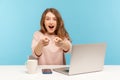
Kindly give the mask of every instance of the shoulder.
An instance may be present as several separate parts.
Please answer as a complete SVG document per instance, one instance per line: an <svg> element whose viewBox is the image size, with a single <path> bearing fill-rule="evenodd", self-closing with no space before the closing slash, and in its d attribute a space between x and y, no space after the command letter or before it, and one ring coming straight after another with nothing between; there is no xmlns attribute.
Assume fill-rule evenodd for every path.
<svg viewBox="0 0 120 80"><path fill-rule="evenodd" d="M35 31L37 32L34 32L33 37L35 40L39 40L43 38L44 36L45 35L41 32L39 31Z"/></svg>
<svg viewBox="0 0 120 80"><path fill-rule="evenodd" d="M35 36L43 36L45 34L41 33L43 32L38 31L34 32L33 36L34 35Z"/></svg>

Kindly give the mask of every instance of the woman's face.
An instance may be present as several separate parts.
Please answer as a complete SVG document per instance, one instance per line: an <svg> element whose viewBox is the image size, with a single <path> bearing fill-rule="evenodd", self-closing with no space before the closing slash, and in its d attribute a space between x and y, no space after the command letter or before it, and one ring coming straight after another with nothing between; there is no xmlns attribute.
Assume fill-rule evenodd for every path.
<svg viewBox="0 0 120 80"><path fill-rule="evenodd" d="M44 25L45 23L45 28L46 28L48 33L50 34L54 34L55 30L56 30L57 22L56 16L52 13L50 12L48 12L45 17L45 21Z"/></svg>

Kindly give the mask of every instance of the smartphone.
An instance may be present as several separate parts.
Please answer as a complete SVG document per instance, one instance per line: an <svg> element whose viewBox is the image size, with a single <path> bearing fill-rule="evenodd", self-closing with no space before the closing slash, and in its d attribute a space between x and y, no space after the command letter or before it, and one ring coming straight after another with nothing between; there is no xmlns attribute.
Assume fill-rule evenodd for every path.
<svg viewBox="0 0 120 80"><path fill-rule="evenodd" d="M42 69L42 73L45 74L52 74L52 70L50 69Z"/></svg>

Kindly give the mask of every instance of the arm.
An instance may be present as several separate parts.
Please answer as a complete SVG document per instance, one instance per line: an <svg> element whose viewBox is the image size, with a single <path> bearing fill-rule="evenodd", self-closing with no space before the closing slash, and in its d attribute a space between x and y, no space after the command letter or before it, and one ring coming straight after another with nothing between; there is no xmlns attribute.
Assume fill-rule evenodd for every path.
<svg viewBox="0 0 120 80"><path fill-rule="evenodd" d="M63 41L65 42L63 48L63 50L66 54L67 52L71 53L72 48L72 44L70 40L66 39Z"/></svg>
<svg viewBox="0 0 120 80"><path fill-rule="evenodd" d="M41 33L37 31L37 32L34 33L32 43L32 55L36 58L37 58L43 53L41 52L43 47L47 45L48 45L49 41L49 39Z"/></svg>
<svg viewBox="0 0 120 80"><path fill-rule="evenodd" d="M43 47L48 45L49 43L49 39L46 37L42 38L44 39L39 40L39 41L34 50L35 55L39 57L41 57L39 56L43 53L41 52Z"/></svg>
<svg viewBox="0 0 120 80"><path fill-rule="evenodd" d="M32 53L33 57L38 58L38 56L36 56L36 51L37 53L36 48L36 46L37 48L39 43L40 37L39 39L40 34L37 30L33 35L32 43L31 47L32 49Z"/></svg>
<svg viewBox="0 0 120 80"><path fill-rule="evenodd" d="M63 41L63 43L62 48L64 52L68 52L69 51L71 46L67 41Z"/></svg>
<svg viewBox="0 0 120 80"><path fill-rule="evenodd" d="M36 56L40 57L41 53L42 55L41 51L43 47L43 44L42 46L41 41L39 41L39 42L36 47L35 46L34 52Z"/></svg>

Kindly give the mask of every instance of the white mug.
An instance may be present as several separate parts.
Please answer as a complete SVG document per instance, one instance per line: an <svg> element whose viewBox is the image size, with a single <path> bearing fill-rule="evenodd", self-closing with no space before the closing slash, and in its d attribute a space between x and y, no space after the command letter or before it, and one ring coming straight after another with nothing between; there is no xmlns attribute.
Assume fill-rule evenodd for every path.
<svg viewBox="0 0 120 80"><path fill-rule="evenodd" d="M37 72L38 65L38 61L34 59L32 60L31 58L29 61L28 59L26 63L27 71L28 73L32 74Z"/></svg>

